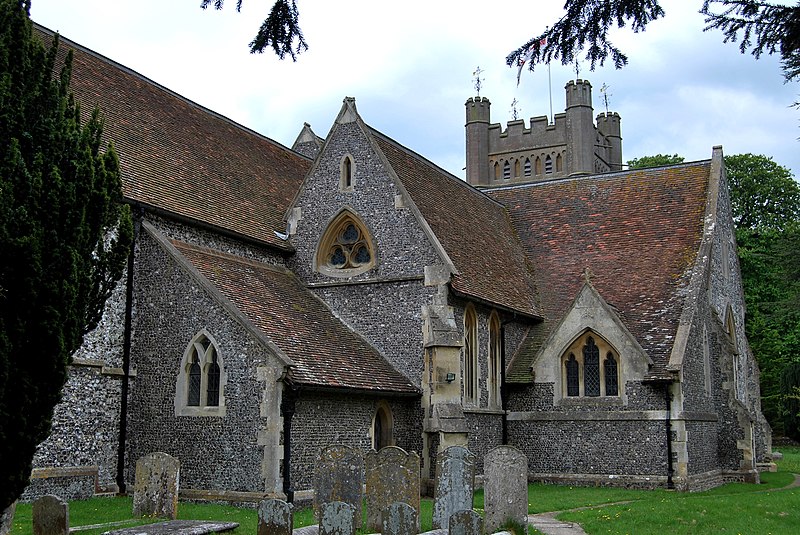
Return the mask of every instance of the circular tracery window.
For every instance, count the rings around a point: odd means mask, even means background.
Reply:
[[[363,272],[374,266],[374,257],[371,240],[365,228],[350,213],[344,213],[338,220],[331,224],[322,240],[318,253],[318,269],[322,272],[334,276],[352,276]]]

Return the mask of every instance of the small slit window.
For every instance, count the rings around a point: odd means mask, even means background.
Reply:
[[[371,237],[365,226],[354,213],[344,210],[329,226],[324,234],[317,251],[316,261],[318,270],[322,273],[332,276],[342,277],[353,276],[364,272],[375,266],[375,257],[374,248]]]
[[[353,173],[354,169],[353,158],[349,155],[345,155],[341,162],[340,191],[353,191],[354,185]]]

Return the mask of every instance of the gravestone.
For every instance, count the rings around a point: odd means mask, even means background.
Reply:
[[[456,512],[450,517],[448,535],[483,535],[483,518],[473,510],[469,509]]]
[[[321,506],[326,503],[337,501],[344,502],[353,506],[353,525],[357,528],[361,527],[362,521],[362,504],[365,466],[363,457],[360,451],[344,445],[332,445],[323,449],[320,453],[315,464],[314,483],[315,494],[314,501],[315,516],[319,521],[321,517]]]
[[[458,511],[471,510],[473,506],[475,462],[475,456],[465,446],[450,446],[440,453],[437,458],[436,480],[434,493],[433,522],[433,529],[448,529],[450,517]]]
[[[527,492],[527,457],[519,450],[510,446],[498,446],[487,453],[484,459],[484,492],[485,528],[488,533],[496,532],[509,519],[527,526],[528,497]]]
[[[177,459],[165,453],[157,452],[142,457],[136,462],[133,504],[133,517],[138,518],[146,516],[175,520],[177,516],[180,464]]]
[[[418,511],[408,504],[400,502],[395,502],[384,509],[382,516],[381,531],[381,535],[415,535],[419,532],[418,523]]]
[[[69,535],[69,522],[68,503],[53,495],[46,495],[34,501],[32,508],[32,513],[33,535]]]
[[[355,529],[353,518],[353,505],[339,501],[334,501],[322,504],[320,513],[319,530],[319,535],[354,535]]]
[[[395,502],[403,502],[414,508],[418,518],[420,506],[420,459],[416,452],[407,453],[399,447],[392,446],[381,449],[378,453],[373,450],[367,453],[365,461],[366,473],[367,529],[373,532],[382,529],[382,514],[385,509]]]
[[[258,507],[258,524],[257,535],[292,535],[293,529],[293,518],[290,505],[283,500],[273,499],[261,501]]]

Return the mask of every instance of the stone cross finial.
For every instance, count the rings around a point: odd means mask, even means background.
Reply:
[[[591,271],[589,267],[585,267],[583,271],[583,277],[585,282],[589,284],[591,284],[591,280],[594,275]]]
[[[478,66],[473,73],[473,81],[477,96],[480,96],[480,91],[482,84],[483,78],[481,78],[481,75],[484,71]]]

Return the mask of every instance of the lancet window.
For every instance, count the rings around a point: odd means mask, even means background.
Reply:
[[[612,397],[620,395],[620,377],[619,356],[603,340],[588,333],[577,340],[569,348],[562,358],[563,389],[567,397],[585,397],[589,398]]]

